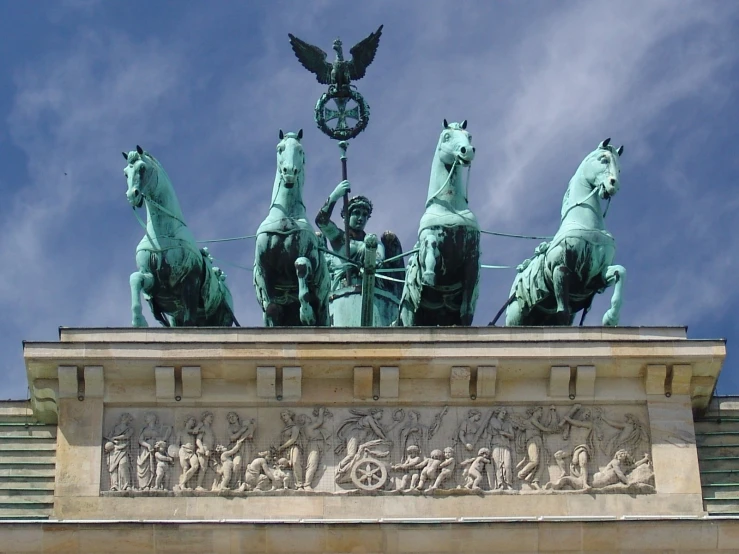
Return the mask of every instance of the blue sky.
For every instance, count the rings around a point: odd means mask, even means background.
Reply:
[[[728,338],[730,350],[739,331],[735,313],[739,312],[738,155],[739,3],[726,1],[481,1],[263,2],[126,1],[68,0],[23,2],[4,0],[0,25],[0,273],[1,398],[26,396],[21,340],[56,340],[58,326],[126,326],[130,324],[129,274],[135,269],[134,249],[143,234],[126,201],[121,152],[140,144],[159,158],[173,181],[188,223],[199,240],[252,234],[268,210],[279,130],[303,130],[307,158],[306,205],[314,215],[341,176],[337,147],[313,124],[313,106],[323,87],[295,61],[286,36],[289,32],[328,51],[337,34],[348,48],[383,23],[385,27],[377,57],[358,87],[372,108],[370,125],[349,148],[349,173],[354,193],[370,196],[376,206],[368,231],[394,230],[408,249],[412,246],[425,199],[431,161],[443,120],[467,120],[478,151],[470,176],[470,202],[485,230],[550,235],[556,231],[562,195],[579,162],[606,137],[624,146],[620,193],[612,201],[606,224],[617,240],[616,261],[628,269],[622,325],[688,325],[690,338]],[[253,265],[252,241],[211,246],[226,271],[242,325],[262,325],[249,272],[225,264]],[[484,271],[475,324],[485,326],[508,296],[512,271]],[[482,263],[515,265],[530,255],[537,242],[487,237],[482,242]],[[718,391],[739,394],[739,375],[730,354]],[[608,304],[610,291],[596,300],[588,322],[596,325]]]

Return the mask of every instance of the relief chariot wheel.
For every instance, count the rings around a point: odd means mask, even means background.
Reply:
[[[356,462],[352,467],[350,476],[354,485],[363,490],[368,491],[374,491],[380,489],[386,484],[388,476],[386,464],[372,457],[367,457]]]

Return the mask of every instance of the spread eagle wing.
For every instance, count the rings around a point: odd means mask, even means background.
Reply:
[[[310,44],[289,33],[288,34],[292,48],[297,58],[304,67],[315,74],[318,82],[322,84],[331,84],[331,77],[332,65],[326,61],[327,53],[320,48]]]
[[[352,58],[349,64],[349,75],[351,80],[358,80],[365,76],[366,69],[373,61],[378,47],[383,27],[382,24],[376,32],[372,33],[366,38],[351,48],[350,51]]]

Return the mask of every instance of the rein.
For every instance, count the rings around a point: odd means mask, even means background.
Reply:
[[[592,189],[590,193],[582,200],[574,204],[568,208],[561,218],[561,223],[572,209],[585,205],[586,202],[598,192],[602,189],[605,190],[605,184],[600,184]],[[602,218],[605,219],[610,205],[611,198],[609,195],[607,204],[605,210],[602,215]]]

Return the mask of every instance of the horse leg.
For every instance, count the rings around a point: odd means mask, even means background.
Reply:
[[[307,281],[311,271],[311,265],[309,260],[304,257],[300,257],[295,262],[295,267],[298,279],[298,296],[300,304],[300,320],[303,325],[308,326],[313,326],[317,323],[315,313],[310,303],[311,296]]]
[[[479,273],[480,269],[479,264],[479,234],[476,241],[474,237],[471,237],[470,244],[465,244],[465,248],[467,255],[464,264],[464,276],[462,282],[462,301],[460,307],[460,325],[466,326],[470,326],[472,323],[479,294]],[[474,244],[474,249],[471,245]]]
[[[505,325],[506,327],[517,326],[521,326],[524,324],[523,319],[523,315],[521,307],[514,293],[509,299],[510,303],[507,304]]]
[[[270,301],[274,292],[268,283],[268,280],[265,275],[265,268],[268,261],[268,254],[272,251],[268,233],[262,233],[257,238],[255,248],[255,258],[253,282],[255,289],[258,301],[263,311],[263,318],[265,327],[271,327],[278,326],[282,320],[282,308],[277,304]]]
[[[433,230],[424,230],[420,238],[420,249],[418,256],[422,271],[422,284],[429,286],[435,286],[436,262],[439,256],[438,243],[438,238]]]
[[[606,282],[609,286],[614,284],[614,289],[611,301],[611,306],[604,315],[602,321],[603,326],[618,326],[620,315],[620,311],[622,304],[622,291],[626,276],[626,271],[624,267],[620,265],[614,265],[608,267],[606,271],[605,278]]]
[[[554,292],[557,304],[557,310],[556,317],[559,325],[569,325],[571,322],[571,318],[569,302],[569,283],[570,271],[566,266],[561,265],[554,268],[552,272],[552,277]]]
[[[152,274],[141,271],[138,271],[131,274],[130,279],[130,283],[132,299],[132,326],[137,327],[148,327],[148,323],[143,315],[141,300],[141,292],[152,289],[154,282],[154,278]]]

